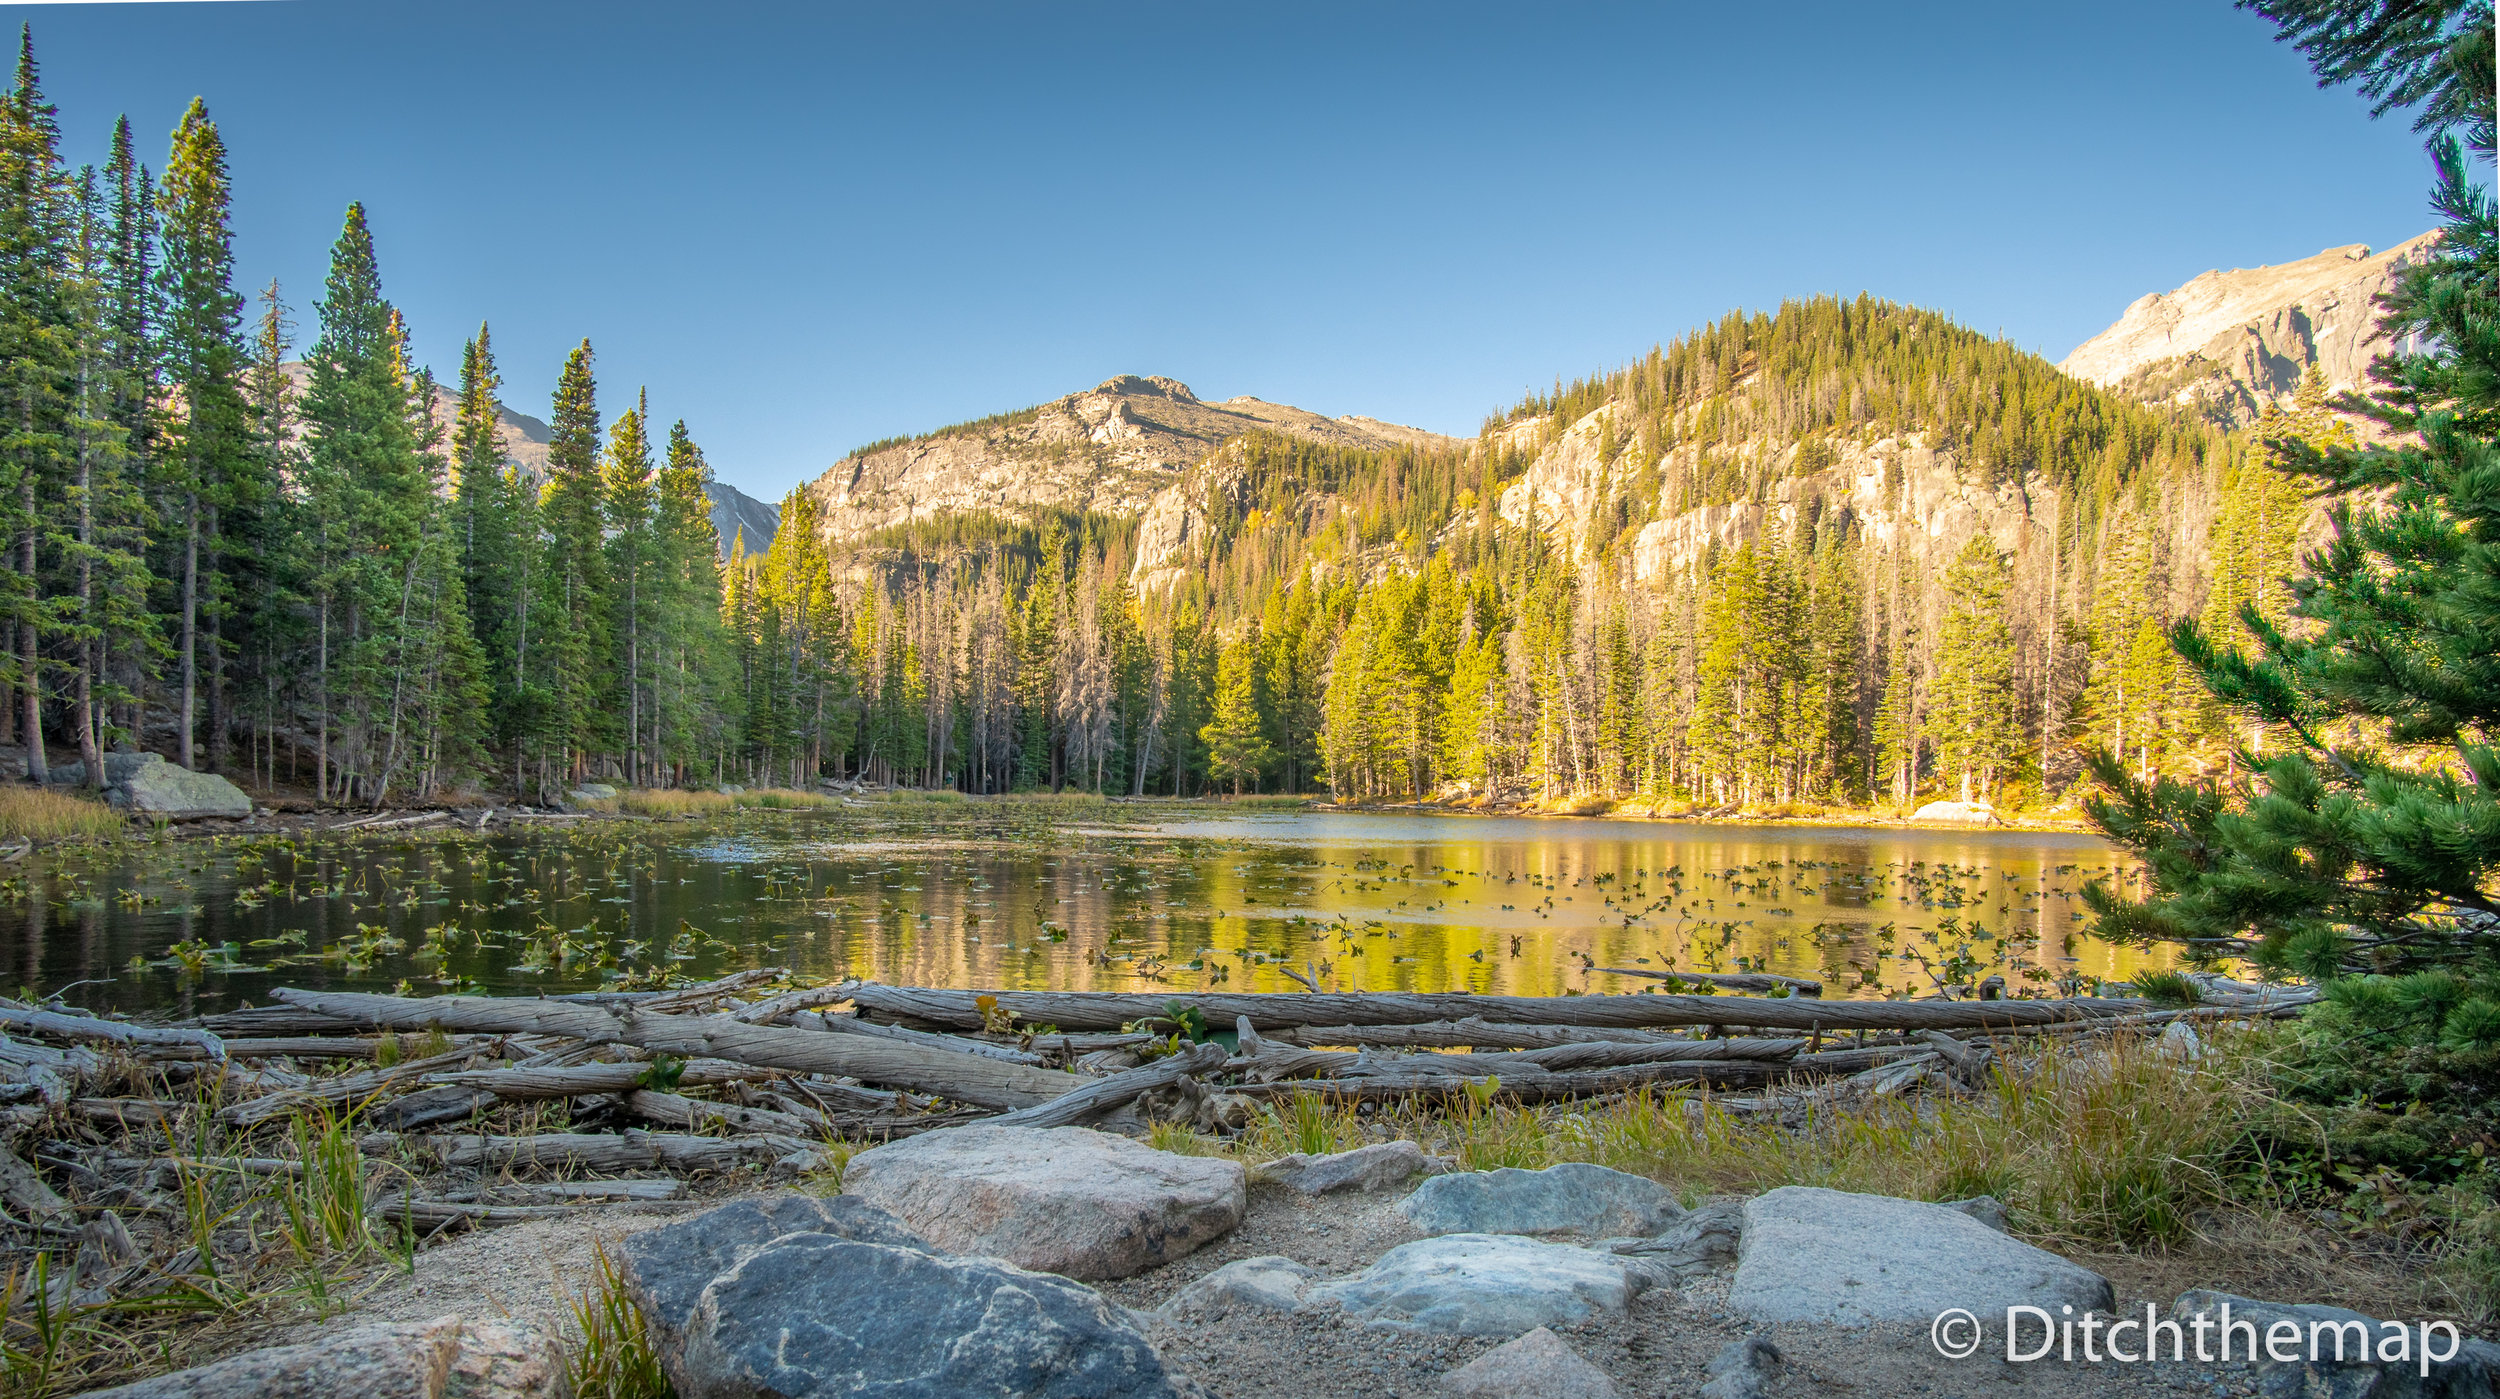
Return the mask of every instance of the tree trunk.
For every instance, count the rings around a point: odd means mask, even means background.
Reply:
[[[195,725],[197,662],[197,597],[200,532],[199,497],[196,489],[186,495],[186,523],[179,630],[180,676],[178,751],[177,761],[184,769],[195,769]]]

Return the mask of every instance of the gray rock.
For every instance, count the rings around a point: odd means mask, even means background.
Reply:
[[[456,1316],[428,1322],[361,1326],[339,1330],[307,1343],[247,1351],[210,1364],[94,1393],[112,1399],[569,1399],[570,1391],[561,1351],[549,1337],[526,1325],[505,1321],[464,1322]]]
[[[118,810],[170,819],[248,818],[253,812],[252,800],[224,776],[186,770],[153,753],[113,754],[103,756],[105,799]],[[83,765],[79,769],[74,781],[84,780]]]
[[[1370,1325],[1435,1333],[1512,1337],[1541,1326],[1577,1323],[1603,1312],[1622,1312],[1633,1297],[1654,1283],[1655,1275],[1627,1258],[1511,1235],[1455,1234],[1399,1245],[1355,1277],[1312,1285],[1303,1295],[1308,1308],[1334,1306]]]
[[[2354,1311],[2325,1305],[2273,1303],[2209,1290],[2190,1290],[2175,1300],[2170,1317],[2184,1326],[2201,1313],[2212,1321],[2204,1343],[2218,1348],[2226,1342],[2220,1329],[2228,1308],[2230,1359],[2246,1362],[2253,1347],[2258,1391],[2268,1399],[2488,1399],[2500,1390],[2500,1345],[2477,1340],[2456,1340],[2457,1353],[2448,1360],[2429,1364],[2427,1378],[2418,1350],[2423,1338],[2418,1321],[2402,1324],[2409,1335],[2402,1362],[2375,1359],[2379,1344],[2394,1341],[2387,1323]],[[2267,1331],[2278,1323],[2290,1323],[2298,1340],[2283,1347],[2296,1355],[2292,1361],[2277,1360],[2266,1349]],[[2319,1359],[2311,1360],[2310,1338],[2314,1327],[2319,1341]],[[2192,1356],[2197,1343],[2193,1330],[2182,1344]],[[2444,1335],[2435,1341],[2442,1352],[2453,1342]],[[2037,1344],[2036,1333],[2022,1338],[2025,1349]],[[2369,1350],[2365,1351],[2358,1342],[2366,1334]],[[2165,1337],[2160,1354],[2171,1354]],[[2346,1358],[2337,1359],[2339,1338]]]
[[[1465,1366],[1442,1377],[1441,1388],[1460,1399],[1618,1399],[1619,1392],[1609,1376],[1576,1353],[1548,1328],[1540,1327],[1491,1350]]]
[[[1656,1235],[1684,1213],[1670,1191],[1652,1180],[1588,1163],[1568,1163],[1536,1171],[1512,1169],[1442,1175],[1426,1181],[1398,1206],[1399,1212],[1426,1234],[1517,1234]]]
[[[1895,1198],[1792,1186],[1769,1192],[1747,1203],[1740,1256],[1729,1298],[1733,1310],[1759,1322],[1805,1321],[1851,1326],[1890,1321],[1926,1323],[1944,1309],[1960,1307],[1987,1318],[2017,1304],[2108,1311],[2114,1302],[2110,1283],[2099,1275],[2052,1254],[1996,1232],[1961,1210]]]
[[[888,1210],[938,1247],[957,1253],[1001,1258],[1020,1267],[1086,1280],[1124,1277],[1180,1258],[1236,1226],[1246,1206],[1246,1172],[1235,1162],[1162,1152],[1127,1139],[1083,1128],[1025,1128],[970,1126],[933,1132],[861,1152],[845,1167],[845,1191]]]
[[[1400,1139],[1327,1155],[1294,1154],[1262,1166],[1259,1178],[1275,1182],[1308,1196],[1351,1190],[1369,1191],[1401,1184],[1445,1161],[1427,1155],[1416,1142]]]
[[[798,1193],[747,1198],[665,1226],[630,1234],[621,1245],[620,1269],[627,1289],[650,1326],[665,1363],[679,1351],[683,1333],[705,1288],[719,1275],[730,1270],[744,1253],[791,1234],[812,1234],[928,1251],[930,1246],[881,1209],[853,1197],[822,1198]]]
[[[1700,1391],[1700,1399],[1766,1399],[1771,1381],[1784,1363],[1784,1357],[1767,1336],[1756,1334],[1723,1348],[1706,1369],[1711,1378]]]
[[[1090,1287],[983,1258],[953,1258],[819,1234],[796,1234],[754,1249],[704,1290],[687,1329],[677,1385],[681,1399],[798,1399],[802,1396],[874,1396],[878,1399],[956,1399],[968,1395],[1028,1396],[1032,1399],[1168,1399],[1183,1393],[1150,1343]]]
[[[1999,1233],[2008,1232],[2008,1218],[2006,1206],[1995,1197],[1985,1195],[1944,1203],[1944,1208],[1958,1210]]]
[[[1221,1311],[1240,1305],[1283,1311],[1295,1310],[1310,1282],[1321,1275],[1317,1271],[1287,1257],[1270,1255],[1231,1262],[1188,1285],[1157,1309],[1164,1315],[1172,1316]]]
[[[566,793],[566,802],[575,806],[614,800],[619,796],[619,789],[610,784],[599,782],[583,782]]]

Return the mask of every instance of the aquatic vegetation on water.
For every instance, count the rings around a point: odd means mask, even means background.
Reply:
[[[2121,867],[2105,845],[2065,835],[1697,827],[1244,810],[1247,805],[1064,798],[808,797],[806,810],[749,803],[686,793],[689,820],[588,822],[480,835],[467,829],[234,836],[41,850],[16,872],[26,895],[0,923],[0,949],[38,987],[110,978],[133,963],[179,974],[108,981],[95,1003],[139,1010],[184,997],[251,999],[307,963],[327,969],[330,985],[550,992],[656,985],[753,966],[934,984],[1158,990],[1423,989],[1551,995],[1670,987],[1604,967],[1655,973],[1765,971],[1822,982],[1826,996],[1920,996],[2002,977],[2011,993],[2082,991],[2159,965],[2076,935],[2081,884]],[[223,958],[173,949],[243,948]]]

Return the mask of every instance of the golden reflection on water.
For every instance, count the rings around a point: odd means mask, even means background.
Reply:
[[[2084,834],[1715,825],[1314,812],[1208,818],[1202,805],[920,800],[671,824],[590,826],[514,835],[200,842],[146,852],[69,855],[0,882],[0,960],[23,985],[103,1008],[215,1010],[262,998],[274,985],[510,993],[598,990],[777,964],[822,981],[849,975],[910,984],[1143,991],[1296,991],[1288,966],[1327,988],[1545,995],[1637,991],[1656,983],[1589,968],[1768,972],[1823,981],[1826,997],[1923,995],[2001,974],[2017,994],[2083,990],[2167,961],[2087,937],[2079,893],[2089,881],[2132,871],[2124,854]]]

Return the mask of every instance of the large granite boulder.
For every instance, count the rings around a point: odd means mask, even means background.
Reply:
[[[1427,1180],[1397,1206],[1400,1213],[1426,1234],[1581,1234],[1597,1236],[1649,1236],[1657,1234],[1684,1213],[1671,1192],[1650,1179],[1587,1163],[1567,1163],[1536,1171],[1509,1168],[1443,1175]]]
[[[110,753],[103,755],[103,793],[109,804],[122,811],[174,820],[250,817],[254,809],[251,798],[223,776],[186,770],[153,753]],[[87,781],[83,763],[73,763],[51,769],[49,776],[52,782],[74,785]]]
[[[784,1236],[807,1233],[927,1251],[929,1246],[888,1214],[857,1198],[781,1194],[740,1200],[675,1223],[630,1235],[622,1242],[620,1269],[628,1292],[642,1312],[665,1364],[673,1368],[686,1328],[706,1287],[717,1277],[733,1268],[742,1255]]]
[[[1970,1214],[1948,1206],[1810,1187],[1783,1187],[1748,1201],[1730,1307],[1755,1322],[1812,1322],[1851,1326],[1883,1322],[1927,1323],[1947,1308],[1963,1308],[1987,1319],[2017,1304],[2107,1312],[2114,1303],[2108,1280],[2072,1262],[1993,1230]]]
[[[97,1399],[570,1399],[571,1391],[561,1351],[551,1337],[521,1323],[444,1317],[431,1322],[358,1326],[336,1330],[304,1343],[247,1351],[210,1364],[94,1393]]]
[[[1187,1391],[1169,1375],[1154,1347],[1094,1290],[1060,1277],[1026,1271],[989,1258],[941,1258],[917,1250],[801,1232],[747,1251],[736,1265],[706,1286],[688,1322],[676,1375],[680,1399],[749,1399],[863,1395],[886,1399],[955,1399],[971,1395],[1013,1395],[1025,1399],[1175,1399]]]
[[[1246,1172],[1235,1162],[1162,1152],[1131,1140],[1083,1128],[1022,1128],[973,1126],[930,1132],[853,1156],[845,1169],[844,1191],[887,1210],[942,1250],[1003,1259],[1019,1267],[1086,1280],[1120,1278],[1175,1260],[1235,1227],[1246,1205]]]
[[[1408,1243],[1392,1249],[1359,1275],[1310,1286],[1303,1294],[1305,1307],[1335,1306],[1368,1325],[1432,1333],[1514,1337],[1541,1326],[1577,1324],[1603,1312],[1620,1313],[1657,1275],[1630,1258],[1511,1235],[1455,1234]]]

